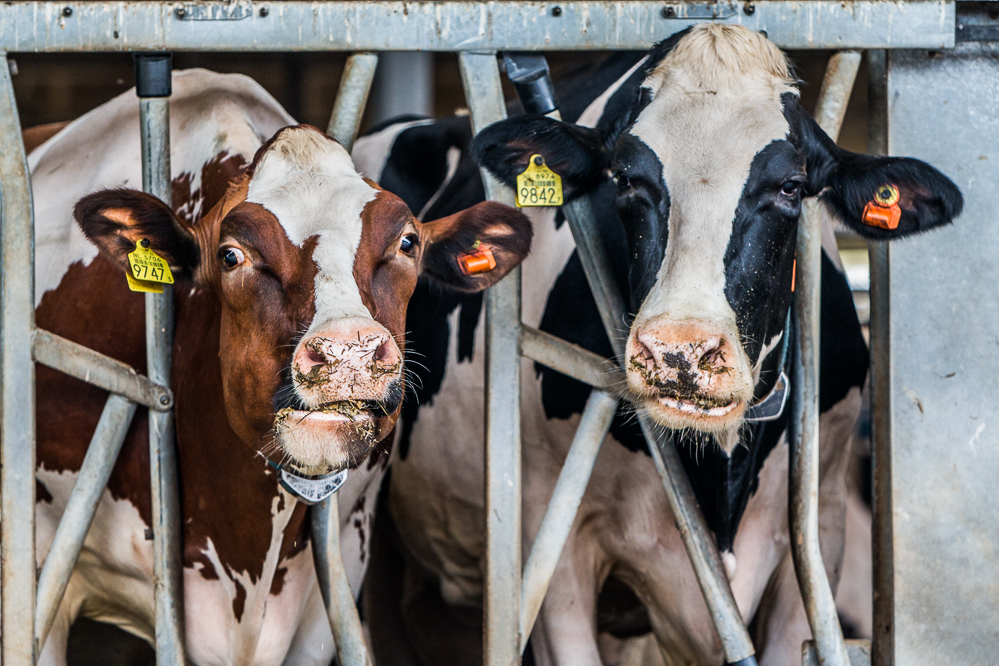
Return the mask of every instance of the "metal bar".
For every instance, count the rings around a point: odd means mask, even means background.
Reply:
[[[371,662],[358,612],[341,557],[338,495],[334,494],[311,509],[312,519],[313,554],[321,593],[326,607],[336,647],[338,662],[341,666],[370,666]]]
[[[164,411],[173,408],[173,395],[169,389],[152,382],[146,377],[137,373],[131,366],[71,341],[41,329],[35,329],[33,344],[33,358],[37,362],[115,394],[123,396],[134,402],[158,411]]]
[[[521,319],[521,275],[519,267],[488,291],[486,298],[486,437],[485,458],[486,480],[486,548],[484,610],[484,666],[512,666],[520,663],[521,527],[520,333]],[[469,105],[474,133],[506,117],[505,102],[495,53],[460,53],[459,61],[466,99]],[[487,198],[513,205],[513,193],[483,171]]]
[[[814,199],[804,201],[799,222],[797,245],[797,289],[794,300],[798,334],[795,338],[795,352],[791,382],[794,407],[790,424],[791,457],[789,472],[789,520],[791,532],[791,549],[798,581],[821,666],[850,666],[842,631],[839,624],[834,597],[823,561],[819,537],[819,354],[820,346],[821,228],[820,203]],[[861,58],[859,51],[838,52],[831,57],[822,86],[814,117],[825,132],[835,141],[838,136]]]
[[[521,351],[522,355],[559,372],[608,393],[618,395],[624,385],[624,378],[619,368],[611,361],[572,343],[529,326],[523,325],[521,329]]]
[[[150,410],[149,415],[149,437],[152,498],[157,663],[161,666],[182,666],[185,662],[182,602],[183,570],[180,547],[180,506],[177,476],[177,455],[172,411],[160,412]],[[170,61],[168,56],[136,56],[137,89],[140,95],[140,134],[141,138],[143,190],[170,204],[172,200],[170,157],[169,99]],[[172,285],[165,285],[163,294],[146,294],[146,352],[149,380],[169,387],[171,366],[174,322]],[[141,75],[149,76],[147,91]]]
[[[873,493],[872,531],[873,545],[872,561],[874,594],[873,609],[872,663],[876,666],[892,666],[894,659],[894,621],[893,548],[891,440],[892,428],[890,323],[891,303],[889,286],[890,272],[890,245],[885,242],[869,242],[870,284],[870,343],[871,363],[870,394],[872,423]],[[887,55],[885,51],[867,51],[869,81],[868,96],[868,152],[875,155],[888,155]]]
[[[869,640],[856,640],[852,639],[846,641],[847,652],[851,666],[871,666],[871,645]],[[819,666],[820,663],[813,641],[804,641],[802,652],[802,658],[803,666]]]
[[[163,51],[436,51],[645,50],[668,36],[704,19],[693,17],[688,10],[704,4],[672,3],[675,18],[664,18],[662,3],[635,1],[558,2],[559,12],[546,2],[473,2],[342,1],[317,3],[305,0],[248,2],[162,3],[152,0],[72,3],[67,14],[65,4],[39,1],[4,3],[0,8],[0,45],[12,52]],[[766,33],[777,45],[785,49],[950,48],[955,44],[956,4],[950,0],[903,2],[816,0],[792,3],[775,0],[738,1],[726,6],[726,16],[712,22],[738,24]],[[242,20],[196,20],[234,13]]]
[[[118,395],[111,394],[108,398],[93,436],[39,576],[35,620],[35,640],[37,652],[41,653],[95,514],[100,499],[111,474],[136,410],[136,404]]]
[[[521,594],[520,641],[520,654],[526,650],[527,642],[575,519],[603,441],[609,430],[618,406],[618,399],[601,391],[593,391],[589,398],[534,542],[524,570]]]
[[[2,270],[0,274],[0,493],[0,564],[2,575],[0,586],[0,660],[8,665],[34,664],[35,653],[33,625],[36,583],[35,536],[35,374],[31,353],[34,324],[34,228],[31,187],[19,120],[6,55],[0,59],[0,233],[2,248]]]
[[[714,625],[721,640],[727,663],[745,666],[755,664],[755,651],[731,590],[714,538],[707,526],[681,461],[666,433],[642,415],[640,421],[650,452],[661,478],[676,523],[697,578]],[[617,358],[623,358],[627,329],[625,308],[619,287],[615,283],[609,260],[600,243],[588,202],[576,200],[563,208],[573,234],[586,275]]]
[[[349,153],[359,130],[365,107],[377,67],[379,55],[371,53],[355,53],[348,58],[341,79],[328,127],[327,133],[340,143]]]

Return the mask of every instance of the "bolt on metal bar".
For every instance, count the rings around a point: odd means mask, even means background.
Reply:
[[[616,395],[624,381],[621,371],[613,362],[601,356],[562,339],[524,324],[521,328],[522,355],[559,372],[608,393]]]
[[[355,53],[348,57],[341,79],[328,126],[327,133],[341,144],[349,153],[359,130],[364,111],[378,63],[379,55],[374,53]]]
[[[183,626],[183,571],[180,546],[180,508],[173,413],[149,410],[149,436],[152,500],[157,664],[161,666],[181,666],[186,662]],[[141,74],[145,66],[151,90],[144,91],[141,76],[137,76],[137,92],[149,94],[139,98],[143,190],[170,205],[172,200],[170,156],[169,98],[170,58],[158,55],[136,55],[136,74]],[[165,386],[170,386],[170,378],[174,322],[172,285],[164,285],[163,294],[146,294],[146,355],[149,381]]]
[[[640,422],[652,457],[662,480],[669,504],[700,586],[715,628],[720,638],[727,662],[744,666],[755,664],[755,651],[731,590],[714,538],[707,526],[681,461],[666,433],[645,416],[640,416]],[[624,359],[627,329],[625,306],[608,258],[601,245],[589,201],[578,199],[562,207],[570,226],[588,282],[594,294],[601,317],[617,358]]]
[[[836,610],[834,597],[823,561],[819,537],[819,376],[821,265],[821,234],[820,203],[814,199],[804,201],[799,222],[797,248],[797,290],[794,298],[797,332],[791,382],[792,386],[793,408],[790,424],[791,459],[789,469],[789,520],[791,531],[791,549],[799,585],[821,666],[849,666],[849,660]],[[861,58],[861,52],[843,50],[831,57],[821,89],[814,118],[833,141],[837,139]]]
[[[35,657],[33,618],[36,595],[35,522],[35,373],[31,350],[34,330],[34,223],[30,180],[6,52],[0,59],[0,222],[0,242],[2,246],[2,269],[0,273],[0,489],[0,609],[0,660],[7,665],[33,664]]]
[[[559,476],[524,569],[521,594],[520,639],[520,652],[523,653],[574,521],[602,444],[609,430],[619,403],[618,399],[604,392],[594,390],[590,396]]]
[[[169,389],[152,382],[146,377],[137,373],[131,366],[81,345],[41,329],[36,329],[33,344],[33,356],[35,361],[115,394],[121,395],[131,401],[158,411],[170,410],[173,404],[173,395]]]
[[[108,398],[93,436],[39,576],[35,617],[35,639],[37,654],[41,653],[95,514],[100,499],[111,474],[136,410],[136,403],[113,393]]]
[[[338,661],[341,666],[370,666],[371,662],[359,616],[341,556],[338,496],[335,494],[312,508],[312,523],[313,553],[320,590],[325,604],[334,638]]]
[[[486,480],[486,549],[484,607],[484,666],[512,666],[520,663],[521,531],[520,327],[521,323],[521,275],[518,267],[486,294],[486,435],[485,458]],[[465,96],[469,106],[474,133],[507,116],[496,53],[465,53],[458,54]],[[513,205],[513,192],[482,171],[487,198]]]
[[[313,559],[322,598],[325,604],[341,666],[370,666],[371,663],[354,597],[343,566],[339,532],[340,526],[337,495],[333,496],[311,508],[311,525],[313,544]],[[357,135],[378,61],[378,54],[355,54],[349,57],[341,79],[327,132],[349,152]]]

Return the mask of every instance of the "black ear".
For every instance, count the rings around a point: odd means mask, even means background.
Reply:
[[[806,153],[809,195],[816,195],[830,207],[841,221],[861,235],[878,240],[887,240],[921,232],[950,223],[962,210],[963,198],[957,186],[937,169],[917,159],[896,157],[879,157],[849,152],[838,147],[809,115],[799,112],[798,132]]]
[[[495,284],[526,257],[530,250],[533,231],[530,221],[519,211],[503,204],[486,201],[460,212],[422,225],[421,236],[424,246],[422,257],[422,272],[447,288],[467,292],[476,292]]]
[[[525,170],[532,155],[541,154],[549,168],[562,178],[563,193],[566,200],[595,184],[610,164],[612,155],[600,130],[565,123],[546,117],[534,115],[524,115],[494,123],[475,136],[471,147],[473,156],[478,163],[507,185],[513,187],[517,176]]]
[[[127,189],[109,189],[90,194],[78,201],[74,209],[74,217],[87,238],[96,245],[101,253],[125,270],[129,269],[126,255],[136,249],[136,242],[147,238],[150,242],[150,248],[169,263],[171,271],[190,274],[197,266],[200,257],[199,248],[193,235],[184,227],[171,209],[156,197],[139,191]]]

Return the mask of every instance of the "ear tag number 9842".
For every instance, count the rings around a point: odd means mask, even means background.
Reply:
[[[516,202],[518,207],[543,206],[559,206],[563,204],[563,195],[561,177],[549,168],[540,154],[535,154],[530,159],[527,169],[516,177]]]
[[[150,242],[146,239],[142,239],[136,242],[136,249],[127,255],[130,271],[126,275],[129,288],[133,291],[155,293],[163,293],[162,284],[174,284],[174,278],[167,262],[148,247]]]

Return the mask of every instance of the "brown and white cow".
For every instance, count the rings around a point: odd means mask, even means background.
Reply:
[[[143,298],[126,287],[126,256],[142,238],[169,263],[176,278],[176,327],[172,366],[183,527],[184,595],[188,657],[194,664],[329,664],[335,652],[313,569],[307,508],[281,487],[273,465],[283,465],[295,478],[352,469],[339,497],[345,565],[355,594],[367,562],[367,541],[376,493],[389,456],[378,446],[394,428],[404,389],[402,358],[406,307],[420,275],[449,288],[476,292],[495,282],[527,254],[531,230],[522,214],[499,204],[483,204],[433,222],[418,222],[400,199],[359,176],[344,148],[315,128],[296,125],[268,94],[247,78],[195,70],[175,74],[171,108],[173,208],[134,189],[140,182],[137,98],[131,90],[72,123],[30,155],[37,220],[37,325],[144,370]],[[151,520],[146,414],[138,410],[40,659],[43,664],[65,664],[68,629],[78,616],[110,622],[151,642],[154,632]],[[47,553],[107,393],[46,368],[38,367],[37,545],[40,564]],[[498,265],[490,272],[467,274],[459,260],[473,249],[490,248]]]

